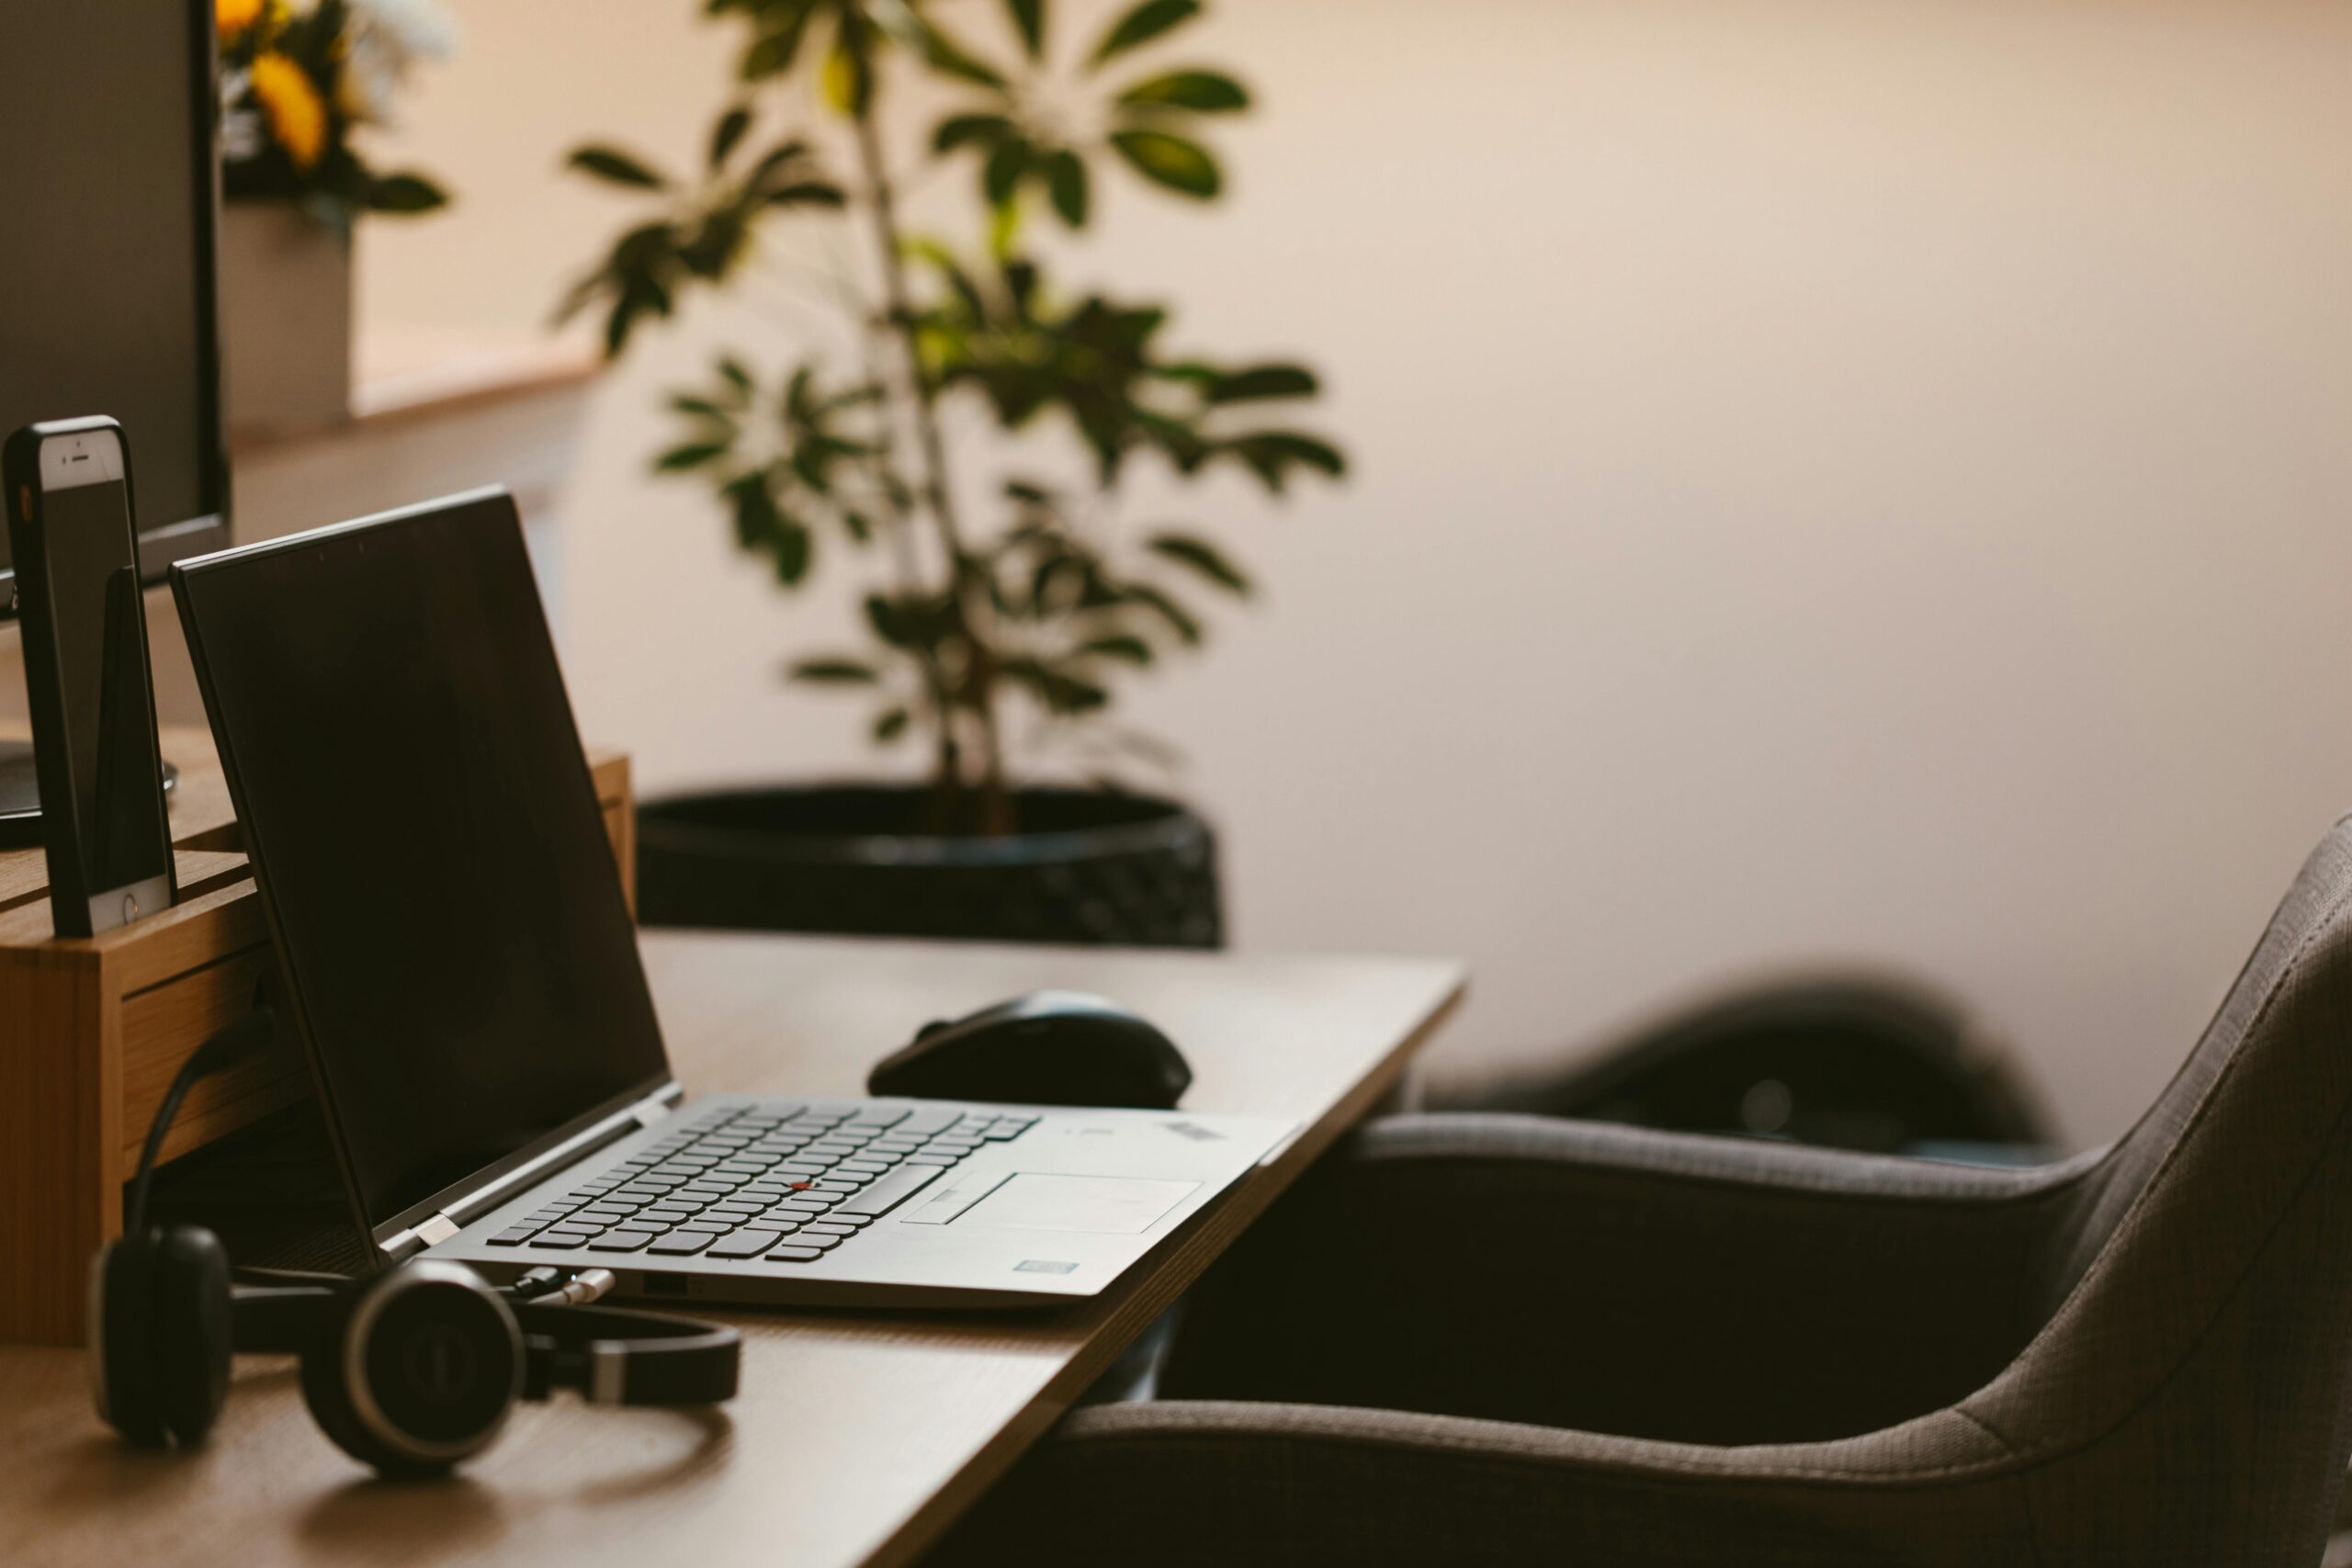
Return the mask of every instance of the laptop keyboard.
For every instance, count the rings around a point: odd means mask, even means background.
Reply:
[[[769,1261],[787,1264],[813,1262],[908,1200],[984,1145],[1014,1139],[1035,1123],[1036,1117],[871,1104],[841,1108],[760,1102],[708,1111],[487,1240],[492,1247]]]

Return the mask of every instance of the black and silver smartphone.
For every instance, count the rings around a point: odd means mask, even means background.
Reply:
[[[175,888],[134,536],[130,454],[120,428],[110,417],[35,423],[13,434],[0,451],[17,595],[55,931],[62,936],[91,936],[170,906]]]

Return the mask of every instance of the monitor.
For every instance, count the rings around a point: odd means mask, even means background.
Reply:
[[[122,423],[131,456],[141,578],[154,583],[173,561],[227,544],[227,475],[220,386],[214,269],[219,182],[212,0],[104,0],[104,4],[0,5],[0,435],[32,422],[107,413]],[[0,744],[0,820],[37,821],[37,798],[28,747]],[[0,621],[14,618],[14,582],[5,532],[0,532]]]

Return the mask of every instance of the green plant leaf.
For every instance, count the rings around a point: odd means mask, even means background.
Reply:
[[[1286,364],[1267,364],[1214,377],[1205,389],[1208,402],[1215,404],[1312,397],[1319,390],[1317,377],[1305,367]]]
[[[1115,103],[1132,108],[1173,108],[1203,113],[1238,112],[1249,108],[1250,101],[1247,89],[1236,80],[1220,73],[1199,70],[1170,72],[1136,82],[1118,95]]]
[[[984,193],[990,205],[1001,206],[1011,199],[1023,175],[1029,167],[1035,150],[1026,140],[1015,136],[1001,141],[991,153],[983,169],[982,184]]]
[[[914,41],[922,59],[936,73],[972,85],[1001,90],[1009,86],[1005,77],[962,45],[935,22],[917,17],[918,34]]]
[[[1143,0],[1119,18],[1105,33],[1089,58],[1090,70],[1152,40],[1197,17],[1203,9],[1199,0]]]
[[[1089,209],[1089,184],[1086,165],[1076,153],[1067,149],[1059,149],[1046,155],[1043,162],[1052,204],[1066,223],[1072,229],[1083,228],[1087,222]]]
[[[724,164],[751,126],[752,116],[749,107],[738,106],[727,111],[714,125],[707,152],[707,167],[714,173]]]
[[[932,146],[934,153],[946,154],[968,143],[991,148],[1016,130],[1013,122],[1004,115],[989,113],[968,113],[953,116],[942,120],[933,132]]]
[[[414,173],[401,172],[368,178],[364,204],[369,210],[390,214],[414,214],[434,210],[447,205],[449,199],[445,190],[431,180]]]
[[[724,486],[721,493],[731,502],[733,531],[738,547],[747,551],[765,551],[786,523],[763,474],[756,471],[740,476]]]
[[[1247,596],[1252,589],[1245,575],[1211,544],[1194,536],[1163,532],[1149,540],[1147,547],[1159,556],[1185,567],[1213,583],[1238,595]]]
[[[739,360],[728,355],[718,360],[717,367],[719,375],[742,397],[748,399],[753,392],[754,385],[751,373]]]
[[[808,163],[811,157],[808,142],[799,138],[789,138],[772,147],[758,159],[744,179],[743,187],[749,193],[763,193],[791,178],[798,177],[801,172],[797,166]]]
[[[1045,31],[1045,0],[1006,0],[1007,8],[1019,33],[1028,57],[1034,61],[1042,58]]]
[[[908,649],[916,645],[903,611],[882,594],[867,594],[862,605],[870,627],[882,641],[894,648]]]
[[[732,423],[728,412],[710,400],[697,395],[681,393],[671,396],[668,406],[675,412],[685,415]]]
[[[1067,716],[1095,710],[1107,705],[1110,694],[1099,684],[1061,667],[1050,666],[1026,656],[1004,659],[999,666],[1001,675],[1030,691],[1053,714]]]
[[[681,445],[665,451],[656,460],[654,467],[657,472],[671,473],[684,471],[707,465],[726,455],[730,449],[730,444],[719,442],[694,442]]]
[[[1127,584],[1121,590],[1120,597],[1124,602],[1142,606],[1157,614],[1185,644],[1196,645],[1201,642],[1203,634],[1199,620],[1164,591],[1147,584]]]
[[[663,177],[630,155],[606,146],[584,145],[573,150],[567,161],[569,166],[605,182],[625,186],[651,189],[666,189],[669,184]]]
[[[783,7],[786,13],[779,24],[760,33],[748,47],[741,62],[740,73],[743,81],[754,82],[789,72],[816,8],[813,5]],[[755,11],[754,7],[743,6],[746,11]]]
[[[911,718],[910,711],[904,705],[898,705],[885,710],[874,719],[871,729],[872,738],[876,743],[887,744],[899,739],[909,728]]]
[[[1153,650],[1142,638],[1127,634],[1115,634],[1091,638],[1079,646],[1076,651],[1080,655],[1112,659],[1136,665],[1148,665],[1153,661]]]
[[[1204,201],[1216,197],[1223,186],[1220,168],[1206,150],[1191,140],[1155,130],[1129,129],[1114,131],[1109,139],[1114,150],[1145,177],[1168,189]]]
[[[838,186],[825,181],[803,181],[786,186],[769,194],[764,199],[770,207],[815,206],[834,209],[844,207],[846,200],[845,193]]]
[[[779,513],[779,524],[766,545],[778,581],[787,586],[797,586],[806,576],[811,558],[812,537],[807,526],[795,519]]]
[[[1283,492],[1291,468],[1309,468],[1334,479],[1345,473],[1345,457],[1334,447],[1317,438],[1291,431],[1257,432],[1225,442],[1223,447],[1252,470],[1270,491]]]
[[[831,684],[875,684],[880,680],[880,672],[868,663],[849,658],[821,657],[800,660],[791,665],[787,672],[790,679],[809,683]]]

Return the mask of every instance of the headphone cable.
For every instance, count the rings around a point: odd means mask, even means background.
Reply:
[[[124,1234],[143,1235],[153,1172],[165,1137],[186,1095],[197,1082],[229,1066],[272,1038],[275,1025],[275,1011],[265,1005],[206,1039],[183,1063],[154,1111],[136,1168]]]

